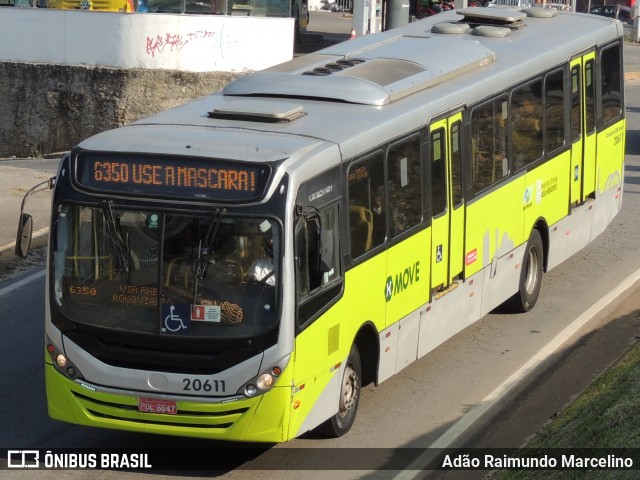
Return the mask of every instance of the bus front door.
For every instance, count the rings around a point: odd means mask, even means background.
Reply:
[[[464,229],[464,214],[462,190],[462,157],[461,153],[462,137],[462,114],[458,113],[448,118],[432,123],[429,133],[429,157],[432,224],[431,281],[431,291],[445,291],[463,271]]]

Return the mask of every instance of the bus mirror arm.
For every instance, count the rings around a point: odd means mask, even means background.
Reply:
[[[33,227],[33,220],[32,216],[24,212],[27,199],[31,194],[46,189],[44,188],[52,189],[55,183],[55,177],[52,177],[47,180],[38,184],[33,187],[24,195],[21,206],[19,223],[17,233],[15,245],[15,255],[25,259],[28,255],[32,239]]]

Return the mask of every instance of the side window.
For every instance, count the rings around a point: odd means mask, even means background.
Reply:
[[[537,81],[513,91],[511,99],[511,125],[510,132],[511,136],[512,156],[515,168],[517,170],[541,158],[543,152],[542,129],[543,125],[542,116],[542,81]]]
[[[560,70],[549,74],[545,79],[545,136],[545,151],[549,153],[563,146],[565,138],[565,122],[564,91],[563,72]]]
[[[463,199],[462,168],[462,156],[461,152],[462,148],[461,127],[461,122],[457,121],[452,125],[450,130],[451,140],[451,147],[450,145],[451,157],[452,183],[452,203],[454,208],[460,205]]]
[[[422,180],[420,156],[420,137],[416,135],[408,140],[392,146],[388,152],[388,178],[389,194],[388,192],[391,232],[394,237],[419,224],[422,218]]]
[[[304,208],[305,214],[297,221],[295,232],[294,246],[296,265],[297,308],[297,322],[300,328],[304,328],[317,318],[338,299],[342,290],[340,258],[341,260],[339,226],[340,204],[335,201],[317,210]]]
[[[348,172],[349,244],[352,258],[356,258],[382,243],[385,239],[386,221],[386,211],[384,203],[384,156],[381,151],[361,161],[355,162],[351,165]]]
[[[508,175],[509,171],[506,153],[506,139],[507,103],[506,99],[502,98],[473,109],[471,119],[471,156],[472,160],[471,179],[472,189],[475,194],[497,182]]]
[[[298,298],[303,299],[325,285],[340,277],[339,263],[340,259],[339,239],[338,204],[321,209],[319,216],[315,214],[300,220],[296,228],[296,242],[297,282]],[[323,264],[321,256],[321,249],[330,252],[330,258],[323,259],[330,264],[329,268]],[[321,230],[330,230],[333,235],[322,235]],[[331,245],[323,245],[323,242],[331,242]]]
[[[581,89],[580,66],[576,65],[571,70],[571,141],[574,143],[580,139],[581,135],[581,112],[580,97]]]
[[[432,208],[432,216],[435,217],[444,213],[447,207],[447,189],[446,164],[445,131],[442,127],[431,132],[430,139],[430,154],[431,176]]]
[[[605,125],[619,118],[622,112],[622,84],[620,46],[616,45],[602,51],[600,68],[601,66],[601,94],[600,99],[601,103],[602,121]]]

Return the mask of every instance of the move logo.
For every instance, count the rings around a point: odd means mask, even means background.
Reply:
[[[420,262],[416,262],[415,264],[406,268],[401,272],[398,273],[393,276],[388,276],[385,286],[385,298],[388,303],[394,296],[399,294],[420,280],[419,276],[420,274]]]

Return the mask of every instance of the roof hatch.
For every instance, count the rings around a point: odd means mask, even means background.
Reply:
[[[235,100],[228,100],[215,108],[207,114],[210,118],[214,118],[232,120],[245,120],[268,123],[284,123],[293,121],[304,115],[303,106],[288,102],[258,102],[241,99]]]
[[[468,7],[466,8],[457,10],[458,13],[464,16],[463,22],[471,25],[476,24],[516,27],[523,25],[522,22],[527,16],[525,12],[518,10],[507,8]]]

